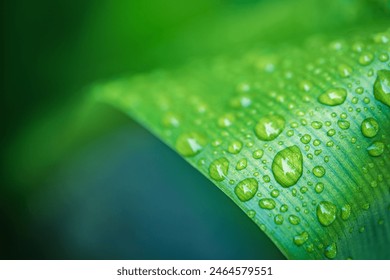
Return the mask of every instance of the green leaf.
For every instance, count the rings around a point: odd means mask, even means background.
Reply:
[[[335,40],[319,36],[309,38],[303,46],[263,47],[250,49],[238,56],[221,55],[213,59],[192,61],[182,68],[171,71],[160,70],[146,75],[120,79],[93,87],[93,95],[97,100],[110,103],[137,120],[179,153],[192,165],[211,180],[243,210],[273,241],[289,259],[375,259],[390,258],[390,251],[387,245],[390,240],[390,163],[390,105],[389,101],[390,87],[390,32],[368,35],[360,34]]]

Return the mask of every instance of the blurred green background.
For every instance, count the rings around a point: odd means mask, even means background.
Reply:
[[[148,0],[142,1],[120,0],[66,0],[51,1],[5,0],[2,11],[2,61],[3,129],[1,147],[3,179],[0,195],[0,257],[7,259],[31,258],[150,259],[219,259],[284,258],[277,249],[251,221],[219,190],[189,166],[182,159],[142,128],[120,113],[105,105],[92,105],[85,101],[85,90],[91,83],[152,70],[158,68],[173,68],[193,58],[213,56],[223,52],[238,53],[247,46],[270,46],[300,41],[311,34],[344,34],[353,29],[361,29],[368,25],[380,25],[388,19],[388,1],[342,0],[321,1],[317,0],[244,0]]]

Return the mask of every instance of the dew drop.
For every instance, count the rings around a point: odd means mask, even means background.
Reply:
[[[275,156],[272,163],[272,170],[275,180],[281,185],[286,188],[295,185],[302,175],[303,167],[303,159],[302,154],[299,148],[295,144],[294,146],[288,147],[278,152]]]
[[[247,213],[248,217],[253,218],[254,218],[254,217],[256,214],[257,213],[253,210],[249,210]]]
[[[163,119],[163,125],[167,127],[178,127],[180,124],[180,120],[179,116],[171,112],[170,112],[166,114]]]
[[[348,65],[344,64],[342,64],[338,66],[338,71],[340,76],[343,78],[349,77],[352,73],[353,69]]]
[[[377,73],[377,77],[374,83],[374,90],[373,88],[374,93],[374,97],[379,101],[388,106],[390,106],[390,71],[388,70],[379,70]]]
[[[316,193],[320,193],[323,192],[324,188],[324,184],[322,182],[318,182],[315,186],[315,189]]]
[[[379,141],[374,141],[367,149],[367,150],[370,156],[377,157],[382,155],[384,151],[385,147],[384,143]]]
[[[329,259],[334,259],[337,255],[337,247],[336,243],[333,243],[329,245],[324,249],[324,255]]]
[[[270,192],[272,193],[270,193],[273,198],[277,198],[279,196],[280,192],[279,190],[275,189]]]
[[[269,198],[259,199],[259,204],[260,208],[268,210],[271,210],[275,208],[276,206],[276,204],[274,200]]]
[[[300,139],[303,144],[308,144],[311,140],[311,136],[308,134],[304,134]]]
[[[254,151],[252,155],[254,159],[261,159],[264,153],[265,152],[261,149],[257,149],[259,150]]]
[[[379,125],[377,121],[373,118],[367,118],[362,122],[361,126],[361,130],[362,134],[366,137],[371,138],[376,136],[379,130]]]
[[[327,135],[331,137],[335,135],[336,134],[336,130],[335,129],[331,129],[327,131]]]
[[[341,216],[342,220],[346,220],[350,217],[351,211],[351,206],[349,204],[345,204],[341,209]]]
[[[247,159],[245,158],[243,158],[239,160],[236,165],[236,170],[240,170],[238,171],[245,169],[247,166]]]
[[[311,126],[315,129],[319,129],[323,126],[322,122],[318,121],[313,121],[311,124]]]
[[[290,215],[288,218],[289,222],[293,225],[298,225],[300,223],[300,219],[299,217],[294,215]]]
[[[326,172],[325,168],[321,166],[315,166],[312,170],[313,174],[317,177],[320,178],[324,176]]]
[[[275,224],[279,225],[283,224],[284,220],[283,216],[281,214],[277,214],[276,216],[275,214],[274,220]]]
[[[368,65],[373,61],[374,57],[375,56],[371,53],[369,52],[365,52],[362,54],[361,55],[358,60],[359,64],[360,64],[364,66]]]
[[[350,122],[345,120],[339,120],[338,119],[337,124],[341,129],[346,130],[350,127]]]
[[[294,235],[293,241],[295,245],[300,246],[304,244],[309,238],[309,234],[305,231],[300,234],[295,236]]]
[[[178,152],[182,155],[188,157],[194,156],[200,152],[206,144],[206,138],[202,135],[198,133],[192,132],[188,133],[185,133],[180,135],[177,140],[175,146]]]
[[[283,213],[288,211],[288,206],[285,204],[284,204],[280,207],[280,211],[283,212]]]
[[[257,137],[261,140],[265,141],[269,141],[273,140],[284,130],[285,124],[285,120],[282,116],[276,115],[269,115],[261,118],[257,123],[254,130]]]
[[[216,181],[220,181],[224,180],[228,172],[229,166],[229,161],[225,158],[219,158],[221,159],[217,159],[212,162],[209,167],[209,173],[210,177]]]
[[[225,128],[231,126],[234,121],[234,119],[235,119],[233,114],[225,114],[225,115],[219,118],[218,121],[218,126],[222,128]]]
[[[334,106],[342,104],[345,100],[347,96],[347,91],[343,88],[332,88],[323,93],[318,97],[318,101],[322,104],[330,106]]]
[[[240,152],[243,146],[242,142],[238,140],[234,140],[236,141],[231,142],[228,147],[228,152],[232,154],[236,154]]]
[[[258,182],[256,179],[252,178],[248,178],[239,182],[236,186],[234,191],[236,195],[240,201],[244,202],[248,201],[254,197],[258,189]]]
[[[316,212],[318,220],[323,226],[328,226],[332,224],[335,221],[336,217],[337,207],[332,203],[327,201],[323,201],[318,204]]]

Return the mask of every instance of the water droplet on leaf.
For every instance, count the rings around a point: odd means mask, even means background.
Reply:
[[[302,154],[298,146],[294,145],[295,146],[288,147],[278,152],[275,156],[272,163],[272,170],[275,180],[281,185],[286,188],[295,185],[302,175],[303,167],[303,159]]]
[[[221,181],[224,180],[228,172],[229,165],[229,161],[225,158],[221,158],[216,160],[215,160],[210,164],[209,169],[209,174],[211,178],[217,181]]]
[[[321,201],[317,207],[317,208],[316,212],[318,220],[323,226],[328,226],[332,224],[335,220],[336,218],[337,208],[333,203],[326,201]]]
[[[285,122],[284,118],[278,115],[269,115],[261,118],[257,123],[254,130],[257,137],[261,140],[266,141],[270,141],[274,139],[283,131],[285,126]]]
[[[236,186],[234,191],[240,201],[244,202],[248,201],[254,197],[258,189],[258,182],[256,179],[252,178],[248,178],[239,182]]]

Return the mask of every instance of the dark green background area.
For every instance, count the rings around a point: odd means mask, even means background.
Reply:
[[[172,0],[130,1],[86,0],[82,1],[14,0],[3,2],[2,17],[2,110],[3,127],[1,141],[2,168],[3,172],[0,194],[0,258],[5,259],[266,259],[284,258],[280,252],[243,212],[210,182],[187,164],[176,154],[142,128],[111,108],[100,108],[100,120],[84,124],[81,130],[92,131],[86,139],[78,142],[55,162],[51,162],[38,176],[29,176],[39,159],[15,147],[15,140],[29,142],[24,136],[25,129],[35,131],[35,123],[43,120],[57,128],[58,111],[62,111],[60,124],[68,122],[67,106],[72,106],[81,100],[83,89],[92,82],[110,79],[119,75],[146,72],[159,67],[174,67],[197,55],[212,55],[226,45],[194,44],[192,39],[206,36],[196,27],[199,22],[212,21],[252,7],[257,1],[226,1],[206,0],[176,1]],[[53,152],[49,148],[54,144],[61,146],[67,139],[58,139],[42,135],[36,154],[43,157]],[[30,164],[26,170],[10,163],[12,159]],[[44,126],[39,128],[49,135],[52,128]],[[194,30],[193,36],[185,30]],[[234,39],[229,44],[238,44]]]

